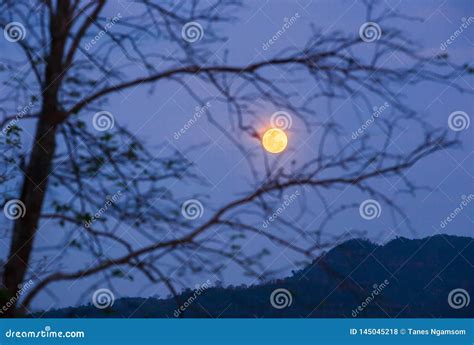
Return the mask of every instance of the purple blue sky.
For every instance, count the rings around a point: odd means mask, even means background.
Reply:
[[[250,172],[241,153],[229,139],[202,117],[177,140],[173,137],[192,117],[198,104],[177,83],[165,82],[159,85],[150,93],[148,87],[138,87],[112,97],[104,108],[112,113],[117,121],[146,142],[154,153],[166,148],[174,148],[184,152],[196,165],[196,171],[207,182],[207,186],[188,184],[174,186],[176,192],[183,198],[195,193],[202,195],[205,214],[244,191],[251,190]],[[415,182],[433,187],[428,190],[420,190],[415,196],[397,195],[396,200],[402,205],[416,231],[414,236],[403,223],[395,225],[383,204],[381,217],[371,221],[363,220],[355,208],[332,220],[326,230],[333,234],[362,230],[367,231],[367,237],[383,243],[396,236],[423,237],[439,233],[455,235],[472,236],[474,218],[472,205],[444,228],[440,228],[440,222],[459,206],[462,196],[474,193],[473,124],[459,134],[463,144],[460,148],[439,152],[427,158],[408,171],[407,176]],[[359,28],[365,21],[365,12],[360,2],[348,0],[305,0],[293,1],[280,0],[276,1],[246,1],[245,7],[233,14],[239,18],[236,23],[222,26],[222,35],[229,38],[224,42],[216,42],[212,49],[216,61],[221,60],[228,49],[228,64],[243,65],[255,60],[266,59],[286,48],[301,47],[311,34],[310,27],[314,25],[326,33],[337,31],[358,34]],[[406,1],[386,0],[380,2],[387,8],[392,7],[407,15],[420,17],[424,21],[398,22],[409,37],[422,44],[420,51],[427,55],[440,54],[440,47],[460,26],[463,18],[474,16],[474,3],[470,1]],[[415,86],[407,85],[400,89],[406,103],[431,120],[433,125],[447,128],[448,115],[455,111],[465,111],[471,118],[474,113],[472,95],[463,95],[445,85],[423,83]],[[289,132],[289,148],[284,154],[284,160],[304,161],[314,154],[319,138],[317,133],[309,133],[298,119],[294,118],[293,126]],[[324,101],[315,110],[317,120],[335,119],[342,124],[349,140],[351,135],[363,123],[356,113],[358,105],[349,100],[340,100],[329,109]],[[229,129],[246,149],[261,155],[261,149],[257,140],[232,130],[226,106],[214,100],[215,93],[190,76],[187,83],[200,94],[209,98],[212,114],[222,126]],[[60,291],[58,300],[45,293],[36,300],[34,307],[41,309],[75,304],[90,281],[85,280],[72,284],[68,282],[52,286],[53,290]],[[474,50],[474,24],[446,48],[449,55],[457,63],[472,62]],[[114,286],[119,296],[139,296],[162,295],[165,289],[138,281],[132,282],[119,281]],[[309,226],[320,215],[322,206],[309,200],[308,212],[302,217],[294,219],[298,213],[299,201],[291,205],[289,211],[283,215],[289,221],[297,221],[301,227]],[[271,257],[266,264],[274,268],[283,268],[281,276],[286,276],[296,267],[293,263],[301,258],[284,250]],[[280,29],[285,19],[297,14],[300,18],[266,51],[261,46]],[[261,116],[254,118],[255,125],[265,126],[275,109],[263,102],[254,109]],[[402,150],[406,145],[418,139],[419,133],[411,128],[405,128],[394,143]],[[249,283],[253,281],[231,266],[225,283],[232,284]],[[343,193],[339,191],[327,196],[359,202],[368,198],[353,189]],[[378,187],[388,193],[396,193],[400,181],[379,179]],[[133,5],[125,9],[126,4],[119,1],[107,11],[111,14],[119,12],[124,16],[133,11]],[[312,86],[313,80],[294,85],[296,93],[305,95]],[[45,230],[46,235],[39,238],[38,246],[54,237],[55,228]],[[0,38],[2,54],[16,54],[12,47]],[[473,89],[473,77],[460,77],[457,82]],[[289,72],[274,70],[283,78],[293,78]],[[247,244],[249,250],[262,246],[258,241]],[[188,280],[189,287],[199,283],[199,278],[193,277]],[[373,98],[373,106],[381,106],[385,100]],[[81,115],[89,122],[93,113]],[[69,258],[70,268],[75,266],[75,258]],[[395,55],[390,63],[402,63]],[[149,47],[166,51],[166,46]],[[368,113],[362,119],[368,118],[372,114]]]

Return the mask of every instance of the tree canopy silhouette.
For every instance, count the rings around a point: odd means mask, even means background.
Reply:
[[[152,282],[164,284],[176,297],[180,277],[170,277],[168,270],[179,268],[185,273],[203,271],[220,274],[229,260],[247,274],[263,279],[268,275],[262,260],[274,252],[275,245],[297,252],[311,260],[321,250],[332,246],[341,238],[321,236],[330,220],[345,210],[359,206],[352,203],[333,203],[323,194],[326,189],[353,188],[376,198],[390,207],[394,217],[406,218],[401,207],[373,184],[380,176],[400,178],[399,190],[413,193],[417,188],[403,172],[427,156],[458,143],[456,137],[450,137],[445,129],[435,127],[403,100],[403,87],[423,82],[448,83],[458,91],[466,91],[456,78],[468,71],[466,66],[456,65],[445,55],[425,56],[406,33],[391,24],[395,21],[415,19],[375,6],[374,2],[366,1],[366,22],[376,22],[384,29],[380,38],[368,44],[357,33],[323,32],[314,26],[304,46],[275,52],[274,57],[257,59],[241,65],[232,63],[228,53],[217,55],[215,50],[226,40],[222,28],[238,21],[237,11],[242,4],[239,0],[189,1],[135,0],[133,13],[118,13],[111,1],[51,0],[3,0],[0,6],[0,24],[7,36],[12,23],[20,23],[20,33],[10,32],[12,44],[22,48],[17,52],[1,56],[2,163],[2,204],[16,198],[24,206],[25,214],[13,220],[8,234],[10,246],[2,274],[6,299],[15,294],[20,284],[31,278],[36,282],[20,304],[10,310],[10,315],[27,308],[36,296],[56,282],[80,279],[97,275],[97,284],[129,275],[129,270],[143,275]],[[193,163],[178,151],[166,152],[152,148],[112,117],[114,124],[108,131],[98,131],[83,119],[85,115],[104,112],[113,96],[127,97],[126,91],[147,87],[159,99],[157,87],[179,84],[196,103],[217,102],[226,104],[231,125],[223,128],[210,107],[206,112],[205,118],[231,140],[244,156],[250,173],[248,188],[225,204],[206,209],[206,218],[191,222],[181,216],[182,199],[170,188],[177,182],[202,183],[193,170]],[[260,139],[261,134],[255,123],[258,113],[254,106],[262,101],[301,120],[309,134],[318,131],[320,139],[316,154],[303,161],[284,162],[267,160],[263,153],[250,153],[238,139],[242,135]],[[344,141],[341,124],[331,120],[321,120],[317,104],[324,102],[330,107],[335,101],[350,98],[360,100],[372,114],[372,96],[390,103],[390,115],[376,122],[382,137],[367,132],[356,140]],[[324,205],[325,214],[309,232],[278,217],[271,226],[288,228],[293,235],[263,229],[260,225],[287,193],[295,189],[316,195]],[[41,249],[33,244],[44,228],[53,224],[62,226],[63,245]],[[420,132],[419,140],[401,152],[390,147],[391,140],[408,127]],[[242,250],[239,243],[245,235],[265,238],[261,249],[252,253]],[[69,251],[79,251],[87,259],[80,268],[67,268],[64,261]],[[22,126],[30,122],[36,131],[28,147],[21,146]],[[198,38],[184,39],[181,32],[188,23],[199,23]],[[315,86],[300,96],[292,86],[310,80]],[[191,77],[208,88],[213,97],[203,96],[189,81]],[[385,63],[395,51],[401,59],[399,66]],[[119,230],[124,227],[133,231],[141,241],[127,237]],[[291,72],[292,79],[279,78],[277,71]],[[292,240],[295,235],[308,240],[303,245]],[[219,237],[210,235],[218,229]],[[18,107],[26,110],[19,116]]]

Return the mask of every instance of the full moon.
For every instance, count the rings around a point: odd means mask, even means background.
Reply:
[[[271,128],[264,133],[262,140],[262,144],[265,150],[271,153],[279,153],[285,150],[287,146],[288,140],[286,133],[282,130],[278,128]]]

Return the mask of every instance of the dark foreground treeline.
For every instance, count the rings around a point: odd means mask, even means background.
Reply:
[[[442,235],[417,240],[395,239],[381,247],[366,240],[350,240],[324,254],[303,270],[296,272],[290,277],[258,286],[242,287],[212,287],[198,292],[188,290],[178,297],[183,306],[179,312],[175,299],[135,298],[117,299],[111,308],[100,310],[92,305],[48,311],[42,317],[196,317],[202,318],[217,317],[223,318],[282,317],[298,318],[303,317],[427,317],[474,317],[474,302],[466,305],[468,296],[453,295],[451,304],[460,309],[452,308],[448,302],[449,293],[454,289],[463,289],[474,297],[474,243],[472,238]],[[291,295],[291,304],[281,309],[273,307],[270,298],[273,291],[280,288],[286,289]],[[275,305],[288,305],[290,300],[283,293],[273,301]]]

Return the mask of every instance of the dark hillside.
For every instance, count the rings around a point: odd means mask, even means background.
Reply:
[[[341,244],[316,260],[310,265],[287,278],[257,286],[233,288],[212,287],[204,291],[182,313],[182,317],[290,317],[294,318],[307,317],[474,317],[473,303],[459,309],[452,308],[448,302],[448,295],[453,289],[462,288],[472,295],[474,291],[474,243],[472,238],[440,235],[417,240],[398,238],[382,246],[377,245],[365,240],[351,240]],[[133,317],[174,317],[177,306],[173,299],[162,300],[151,298],[123,298],[115,301],[112,307],[106,310],[100,310],[91,305],[80,307],[49,311],[42,317],[127,317],[133,312]],[[281,309],[274,308],[270,302],[270,297],[273,291],[279,288],[287,289],[291,295],[291,305]],[[180,297],[183,302],[193,295],[193,291],[187,290]]]

